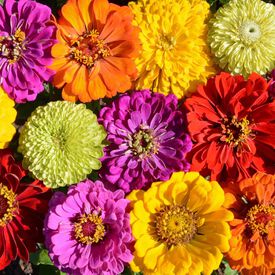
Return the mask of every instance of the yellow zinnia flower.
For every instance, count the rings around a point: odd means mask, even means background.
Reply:
[[[131,268],[135,271],[141,270],[145,274],[189,274],[196,275],[202,272],[206,275],[218,268],[223,256],[222,253],[229,250],[229,246],[230,230],[227,221],[233,220],[233,213],[221,207],[224,201],[224,193],[219,184],[215,181],[210,182],[206,180],[196,172],[177,172],[172,175],[171,179],[165,182],[155,182],[147,191],[139,190],[132,191],[127,198],[132,201],[132,210],[130,214],[130,221],[133,235],[136,241],[135,246],[134,258],[131,264]]]
[[[8,97],[8,95],[4,92],[2,88],[0,88],[0,119],[1,123],[0,132],[0,149],[7,147],[8,143],[13,137],[16,131],[14,126],[11,124],[15,121],[16,115],[16,110],[12,107],[14,107],[14,101]]]
[[[209,15],[209,4],[203,0],[180,0],[176,1],[170,0],[140,0],[136,3],[131,1],[129,5],[135,15],[134,24],[138,26],[141,30],[139,35],[142,45],[141,55],[136,59],[136,63],[139,73],[139,77],[136,82],[136,88],[141,89],[148,88],[164,94],[173,93],[179,98],[183,97],[188,92],[194,90],[197,84],[205,82],[207,77],[214,73],[206,44],[207,27],[205,22]]]

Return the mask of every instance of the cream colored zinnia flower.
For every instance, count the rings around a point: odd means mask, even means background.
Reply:
[[[208,39],[211,49],[217,60],[220,67],[234,74],[241,74],[247,77],[250,73],[255,72],[260,74],[264,74],[275,67],[275,6],[259,0],[232,0],[218,10],[213,19],[210,20]]]
[[[188,91],[192,91],[198,83],[205,82],[207,77],[214,72],[208,54],[208,50],[205,42],[207,31],[207,27],[205,23],[209,15],[209,6],[207,2],[203,0],[177,0],[179,1],[167,0],[158,1],[156,0],[140,0],[136,3],[132,2],[129,5],[135,16],[134,22],[141,30],[139,35],[142,45],[141,53],[136,62],[140,76],[136,82],[136,89],[148,88],[160,92],[164,94],[173,93],[179,98],[183,97]]]

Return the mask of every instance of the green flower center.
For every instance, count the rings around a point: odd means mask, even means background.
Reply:
[[[67,139],[65,136],[65,134],[61,131],[60,130],[60,134],[53,134],[52,139],[53,144],[55,147],[55,148],[60,150],[63,151],[65,147]]]
[[[132,135],[129,146],[132,150],[133,154],[139,156],[143,158],[152,154],[156,154],[158,151],[158,144],[155,139],[152,133],[152,130],[148,129],[143,129],[143,126],[139,131]]]
[[[105,234],[105,229],[102,218],[100,216],[92,214],[83,214],[74,224],[74,229],[75,237],[80,243],[88,245],[91,244],[100,242],[104,238]]]
[[[15,63],[21,56],[22,51],[24,48],[23,43],[25,39],[25,33],[19,29],[17,29],[14,35],[0,37],[0,53],[2,57],[6,57],[9,61],[10,64]]]
[[[77,38],[77,40],[72,40],[71,43],[70,58],[71,58],[84,65],[89,68],[92,68],[97,60],[106,57],[110,55],[110,50],[103,40],[99,39],[99,32],[94,29],[89,32],[85,33]]]
[[[198,228],[204,223],[203,219],[198,217],[197,214],[191,211],[184,206],[170,205],[171,206],[166,206],[159,211],[159,212],[155,214],[155,234],[158,240],[166,243],[169,247],[173,245],[178,245],[190,242],[196,233]]]
[[[245,142],[248,137],[249,136],[250,136],[252,132],[249,126],[250,124],[249,120],[246,119],[248,118],[244,118],[239,121],[234,115],[231,119],[225,118],[221,126],[222,127],[222,131],[225,136],[223,139],[225,142],[230,144],[235,147],[236,147],[241,143]]]
[[[247,219],[249,228],[254,232],[259,231],[260,235],[268,234],[268,230],[271,229],[275,229],[275,209],[274,205],[256,205],[251,208],[250,209],[247,214]]]
[[[246,21],[242,23],[239,29],[240,33],[240,37],[241,39],[244,43],[249,45],[253,43],[259,39],[261,35],[261,31],[259,25],[256,23],[252,21]]]

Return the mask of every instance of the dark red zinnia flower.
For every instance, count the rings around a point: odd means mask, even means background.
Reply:
[[[43,242],[43,237],[42,232],[44,215],[48,208],[48,201],[51,195],[50,190],[37,180],[30,183],[21,182],[22,178],[26,175],[26,171],[22,168],[21,164],[16,163],[14,158],[9,149],[0,150],[0,271],[8,265],[15,259],[18,257],[25,261],[29,261],[29,252],[35,251],[37,242]]]
[[[188,110],[187,118],[188,120],[188,128],[194,145],[188,156],[191,162],[191,170],[200,171],[203,176],[211,175],[212,180],[218,180],[221,182],[232,180],[237,181],[251,176],[257,171],[267,172],[272,174],[275,173],[275,101],[270,98],[268,92],[268,84],[264,78],[255,73],[251,74],[247,81],[241,75],[233,76],[227,73],[222,73],[210,79],[205,86],[199,86],[196,93],[186,100],[185,106]]]

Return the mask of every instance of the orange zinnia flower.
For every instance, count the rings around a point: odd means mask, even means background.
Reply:
[[[226,196],[226,201],[225,206],[233,212],[235,219],[230,223],[232,236],[230,243],[231,248],[228,254],[228,258],[229,262],[233,268],[240,270],[245,274],[259,274],[263,275],[270,274],[275,267],[275,176],[258,172],[253,177],[244,180],[240,182],[238,187],[234,184],[225,188]]]
[[[61,16],[58,21],[57,25],[58,29],[57,34],[58,44],[55,44],[52,49],[52,54],[55,59],[51,69],[56,71],[53,83],[56,87],[63,88],[62,95],[65,100],[88,102],[107,96],[112,97],[118,92],[124,92],[131,88],[131,81],[135,79],[137,71],[134,62],[134,58],[138,55],[140,44],[138,38],[139,29],[131,25],[133,17],[131,10],[127,7],[120,7],[114,4],[110,4],[107,0],[70,0],[61,8]]]

